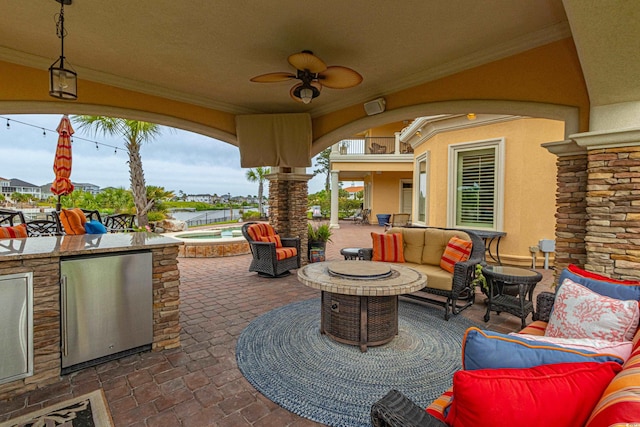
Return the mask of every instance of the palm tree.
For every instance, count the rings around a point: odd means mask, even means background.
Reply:
[[[264,182],[266,179],[266,175],[270,174],[271,172],[270,168],[266,167],[259,167],[247,170],[246,175],[246,179],[251,182],[258,182],[258,207],[261,218],[263,215],[263,192]]]
[[[91,131],[94,135],[101,134],[107,136],[120,136],[124,138],[129,160],[130,183],[137,215],[138,226],[145,227],[148,223],[147,213],[153,205],[153,200],[147,201],[146,187],[140,152],[142,144],[151,141],[160,134],[160,126],[152,123],[134,120],[97,116],[82,115],[72,117],[72,121],[79,124],[79,129]]]

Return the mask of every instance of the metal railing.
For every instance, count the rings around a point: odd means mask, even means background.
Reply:
[[[338,143],[338,153],[342,155],[367,155],[396,154],[395,144],[396,140],[394,136],[390,137],[368,137],[344,139]],[[413,150],[409,144],[401,142],[400,145],[400,154],[408,154],[413,153]]]

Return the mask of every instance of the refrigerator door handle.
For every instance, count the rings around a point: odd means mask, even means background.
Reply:
[[[61,290],[61,332],[62,350],[63,356],[68,356],[68,341],[67,318],[67,275],[62,275],[60,280]]]

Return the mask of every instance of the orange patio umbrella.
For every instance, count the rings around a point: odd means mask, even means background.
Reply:
[[[59,134],[55,157],[53,167],[55,178],[50,189],[54,195],[58,195],[58,202],[55,209],[59,212],[61,208],[60,197],[71,193],[74,189],[74,185],[71,183],[70,178],[72,163],[71,137],[74,132],[67,114],[65,114],[62,119],[56,130]]]

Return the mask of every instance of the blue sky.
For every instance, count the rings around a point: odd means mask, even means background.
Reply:
[[[178,194],[179,189],[188,194],[212,194],[257,195],[257,184],[248,182],[245,177],[246,169],[240,168],[240,154],[236,147],[212,138],[185,131],[163,127],[162,134],[151,143],[143,146],[141,153],[147,185],[161,186]],[[53,181],[53,161],[57,139],[56,129],[62,115],[0,115],[0,152],[4,161],[0,167],[0,177],[9,179],[16,178],[37,185],[42,185]],[[73,147],[72,181],[90,183],[103,187],[129,187],[128,157],[122,139],[98,137],[76,130]],[[322,189],[324,180],[323,176],[316,176],[309,183],[309,190],[312,194]],[[120,148],[114,154],[114,148],[107,147],[83,140],[78,138],[83,138]],[[28,126],[15,121],[27,123],[34,126]],[[308,167],[307,172],[311,173],[313,169]],[[10,130],[6,125],[9,118]]]

